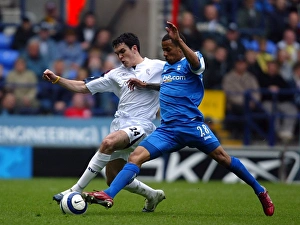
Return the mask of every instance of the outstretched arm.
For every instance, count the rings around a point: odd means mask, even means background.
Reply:
[[[155,90],[159,91],[160,89],[160,83],[147,83],[140,80],[136,78],[131,78],[127,81],[128,87],[130,90],[134,90],[135,86],[137,88],[146,88],[151,90]]]
[[[200,67],[200,62],[197,56],[193,50],[188,47],[185,43],[180,37],[179,32],[176,26],[172,23],[168,21],[167,22],[167,27],[165,28],[169,35],[172,40],[176,42],[182,51],[189,63],[192,69],[199,69]]]
[[[43,74],[43,79],[53,83],[54,84],[58,84],[63,87],[73,92],[82,93],[90,93],[89,89],[86,86],[84,82],[84,81],[71,80],[58,76],[48,69],[46,69]]]

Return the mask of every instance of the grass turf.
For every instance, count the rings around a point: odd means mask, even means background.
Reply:
[[[56,202],[52,201],[52,196],[57,193],[73,185],[78,180],[74,178],[35,178],[30,180],[0,180],[0,191],[1,195],[0,206],[0,225],[27,225],[42,224],[63,225],[67,224],[82,225],[94,224],[109,225],[141,225],[145,224],[162,225],[188,225],[192,224],[227,225],[248,224],[285,225],[300,224],[300,205],[299,190],[300,186],[296,184],[290,185],[279,183],[275,184],[271,183],[261,183],[268,189],[273,201],[275,205],[275,213],[271,218],[264,215],[261,204],[253,192],[251,188],[244,184],[224,184],[220,182],[214,181],[207,183],[188,183],[184,181],[169,183],[149,183],[153,188],[165,190],[166,198],[158,207],[154,213],[141,213],[144,202],[144,198],[122,190],[116,197],[114,206],[108,210],[98,205],[89,205],[86,214],[76,216],[62,214],[59,207]],[[94,189],[105,189],[106,185],[103,179],[94,179],[86,189],[88,192]]]

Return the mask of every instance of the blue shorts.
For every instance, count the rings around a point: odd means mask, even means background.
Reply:
[[[192,148],[196,148],[203,152],[207,154],[211,153],[214,150],[221,144],[216,137],[210,129],[204,122],[199,119],[182,123],[175,122],[163,123],[149,136],[142,141],[139,145],[144,147],[148,150],[150,154],[150,158],[153,159],[165,154],[177,151],[187,146]]]

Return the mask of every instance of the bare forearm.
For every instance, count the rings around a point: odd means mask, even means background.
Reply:
[[[154,90],[159,91],[160,89],[160,83],[145,83],[145,88],[152,90]]]
[[[61,77],[57,83],[58,84],[63,87],[73,92],[82,93],[88,93],[90,92],[86,86],[84,82],[85,81],[72,80],[66,79]]]
[[[184,54],[186,58],[190,64],[192,68],[198,68],[200,67],[200,63],[198,58],[194,51],[187,46],[182,39],[178,39],[180,40],[178,42],[179,46]]]
[[[57,84],[73,92],[82,93],[88,93],[90,92],[83,81],[72,80],[66,79],[56,75],[55,73],[48,69],[46,69],[43,74],[43,79],[44,79],[52,83],[53,84]]]
[[[130,78],[127,82],[129,89],[133,91],[136,88],[140,89],[144,88],[152,90],[156,90],[159,91],[160,89],[160,83],[147,83],[140,80],[136,78]]]

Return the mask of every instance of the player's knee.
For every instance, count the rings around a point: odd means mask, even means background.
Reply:
[[[217,162],[221,165],[222,165],[227,168],[228,167],[230,166],[230,160],[228,160],[228,158],[224,155],[219,155],[217,159]]]
[[[140,167],[141,167],[141,165],[145,162],[150,159],[150,155],[148,151],[142,147],[139,147],[137,148],[131,153],[129,157],[128,162],[132,163]]]
[[[224,149],[220,147],[219,147],[211,153],[210,156],[215,160],[221,165],[227,168],[228,167],[230,166],[230,162],[231,160],[230,156],[226,153]]]
[[[113,143],[114,145],[113,141],[107,138],[105,138],[102,142],[100,148],[100,152],[105,153],[112,153],[111,151],[113,148]]]

